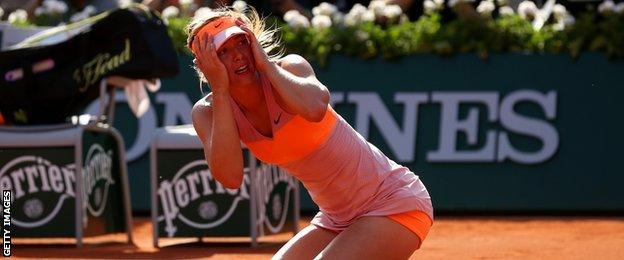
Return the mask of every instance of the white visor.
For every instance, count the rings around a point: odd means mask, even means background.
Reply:
[[[216,50],[217,50],[231,37],[238,34],[246,34],[246,32],[239,27],[237,26],[232,26],[220,32],[214,36],[214,38],[213,42],[215,46]]]

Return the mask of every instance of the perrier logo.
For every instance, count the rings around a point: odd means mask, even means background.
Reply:
[[[241,201],[250,199],[249,188],[250,183],[249,174],[249,168],[245,168],[245,173],[243,177],[243,183],[239,189],[229,189],[225,188],[217,181],[213,177],[205,160],[196,160],[187,164],[178,170],[173,178],[169,180],[164,180],[159,183],[157,193],[159,203],[162,210],[162,215],[158,217],[158,222],[165,221],[165,230],[168,237],[172,237],[177,233],[177,224],[185,223],[184,224],[197,229],[209,229],[220,225],[228,220],[232,215]]]
[[[83,65],[83,67],[75,70],[73,74],[73,79],[82,87],[78,89],[83,92],[91,85],[95,84],[102,76],[128,62],[131,58],[131,51],[130,53],[131,46],[130,41],[127,37],[124,42],[124,49],[120,52],[116,54],[104,53],[99,53],[91,60]]]
[[[256,169],[254,176],[255,195],[258,199],[260,203],[256,203],[256,210],[258,218],[256,226],[260,232],[260,236],[264,236],[263,224],[271,234],[278,233],[283,229],[284,225],[288,218],[288,211],[294,192],[298,184],[295,178],[282,169],[274,165],[260,163]]]
[[[83,169],[84,190],[87,199],[83,201],[89,213],[98,218],[106,208],[107,203],[111,186],[115,184],[112,174],[113,161],[112,156],[114,152],[110,149],[106,152],[103,147],[97,143],[91,145],[85,158]]]
[[[76,177],[74,164],[62,165],[58,165],[50,161],[38,156],[28,155],[24,155],[15,158],[4,165],[0,170],[0,185],[2,189],[9,189],[14,192],[13,203],[17,209],[12,216],[11,223],[19,227],[26,228],[37,228],[45,225],[57,216],[64,204],[68,199],[75,198],[75,193],[74,186]]]

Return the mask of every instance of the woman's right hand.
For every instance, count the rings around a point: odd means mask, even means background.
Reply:
[[[227,69],[219,59],[217,55],[213,39],[213,36],[209,36],[203,40],[200,36],[195,38],[196,43],[193,46],[193,51],[196,57],[193,62],[201,71],[208,81],[212,92],[219,93],[227,93],[229,89],[229,81]]]

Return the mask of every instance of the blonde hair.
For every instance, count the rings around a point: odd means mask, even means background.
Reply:
[[[227,16],[242,20],[254,35],[268,56],[270,61],[276,61],[282,57],[284,53],[284,51],[281,46],[281,40],[277,34],[279,30],[275,27],[271,28],[267,28],[265,24],[265,20],[259,16],[257,12],[253,7],[249,6],[240,12],[233,9],[233,8],[225,6],[207,12],[203,12],[199,15],[193,17],[187,27],[187,48],[190,49],[190,45],[197,33],[203,26],[220,17]],[[200,79],[200,91],[201,89],[201,82],[207,82],[207,81],[202,72],[195,65],[194,68],[197,72]]]

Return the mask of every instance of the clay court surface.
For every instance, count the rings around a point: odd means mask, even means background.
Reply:
[[[624,217],[532,217],[438,217],[423,247],[412,256],[413,259],[592,259],[624,259]],[[153,248],[152,243],[152,228],[148,218],[135,218],[133,233],[136,245],[123,244],[124,236],[118,235],[94,239],[90,238],[82,248],[67,244],[68,240],[55,239],[56,245],[49,245],[50,240],[13,239],[12,256],[18,258],[95,258],[104,259],[113,258],[130,259],[134,258],[151,259],[195,259],[199,258],[214,259],[267,259],[283,245],[292,234],[275,235],[262,238],[259,247],[251,248],[248,239],[205,239],[201,244],[194,239],[161,240],[162,248]],[[307,225],[309,217],[301,221],[301,226]],[[102,242],[101,240],[112,240],[118,242]]]

